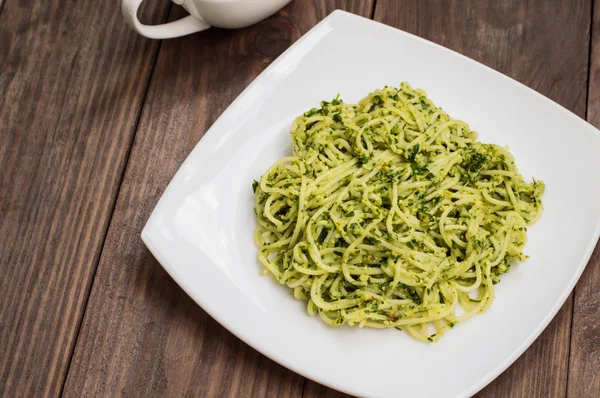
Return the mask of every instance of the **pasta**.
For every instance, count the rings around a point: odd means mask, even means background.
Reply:
[[[373,92],[354,105],[344,103],[339,97],[301,115],[292,124],[293,155],[279,160],[253,186],[255,193],[255,212],[258,223],[255,233],[259,261],[276,280],[292,289],[295,298],[306,301],[308,312],[335,327],[344,324],[380,328],[398,328],[423,341],[436,341],[454,325],[488,309],[494,298],[494,286],[515,260],[523,261],[527,227],[539,218],[542,208],[540,199],[545,187],[542,181],[524,182],[509,151],[504,147],[477,142],[477,135],[466,123],[452,118],[428,99],[425,92],[402,82],[399,88],[387,87]]]

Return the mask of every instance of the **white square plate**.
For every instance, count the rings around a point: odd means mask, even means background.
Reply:
[[[228,108],[187,158],[159,201],[142,233],[143,241],[177,283],[216,320],[248,344],[283,365],[311,379],[344,392],[364,396],[462,397],[474,394],[507,368],[537,337],[560,308],[585,267],[600,233],[600,181],[595,175],[600,166],[600,132],[564,108],[519,83],[468,58],[420,38],[358,16],[336,11],[316,26],[275,61]],[[383,85],[396,85],[407,80],[414,88],[423,88],[437,105],[443,107],[451,116],[467,121],[484,142],[510,146],[522,174],[545,180],[547,189],[543,198],[545,209],[539,222],[529,229],[526,251],[532,259],[513,268],[496,287],[496,299],[489,311],[455,327],[436,344],[422,344],[400,331],[351,328],[331,328],[305,312],[305,303],[295,301],[285,286],[278,285],[271,277],[261,276],[253,238],[254,221],[252,183],[276,160],[292,153],[288,130],[294,117],[339,93],[350,104]]]

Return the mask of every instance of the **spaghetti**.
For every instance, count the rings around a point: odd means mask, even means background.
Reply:
[[[280,159],[254,184],[257,224],[255,235],[259,260],[278,282],[291,288],[296,299],[307,301],[308,312],[335,326],[344,324],[404,330],[421,341],[435,341],[456,324],[488,309],[494,299],[494,286],[515,260],[524,260],[523,247],[526,241],[526,228],[538,219],[542,208],[540,197],[545,189],[542,181],[526,183],[518,172],[514,159],[505,147],[477,142],[477,134],[462,121],[453,119],[428,99],[423,91],[402,82],[399,89],[388,87],[375,91],[355,105],[346,104],[337,98],[305,113],[294,121],[290,132],[294,147],[293,156]]]

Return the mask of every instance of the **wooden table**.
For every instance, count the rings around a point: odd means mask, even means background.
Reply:
[[[120,1],[0,0],[0,396],[132,396],[333,397],[341,395],[287,370],[247,346],[214,321],[177,286],[142,244],[139,233],[163,190],[189,152],[224,109],[280,53],[334,9],[341,8],[391,25],[454,49],[528,85],[596,125],[600,125],[600,5],[592,0],[554,1],[538,0],[490,1],[348,0],[295,1],[276,15],[255,26],[235,31],[215,30],[163,42],[144,39],[125,26],[119,12]],[[575,290],[547,329],[519,360],[478,395],[484,397],[600,397],[600,252],[598,248]],[[147,0],[143,10],[143,20],[157,23],[182,17],[184,11],[164,0]]]

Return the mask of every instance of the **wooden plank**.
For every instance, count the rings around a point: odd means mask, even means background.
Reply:
[[[167,275],[142,244],[139,234],[157,200],[183,160],[217,117],[248,84],[291,43],[336,7],[349,9],[354,12],[370,16],[372,3],[356,1],[296,1],[273,17],[250,28],[232,31],[213,29],[195,35],[163,43],[131,155],[101,258],[64,391],[66,396],[110,396],[118,394],[128,396],[259,396],[300,397],[304,379],[259,354],[230,334],[203,312]],[[183,15],[179,7],[175,7],[174,19]]]
[[[568,397],[576,398],[581,397],[595,397],[600,396],[600,292],[598,288],[600,284],[600,245],[596,247],[588,265],[576,287],[575,292],[573,319],[573,326],[571,338],[571,347],[569,364],[568,387]]]
[[[158,48],[158,43],[141,39],[123,24],[118,11],[118,2],[68,2],[54,0],[26,2],[7,1],[0,15],[0,290],[0,396],[57,396],[61,391],[111,214]],[[166,20],[168,6],[162,3],[145,10],[155,20]]]
[[[588,265],[575,289],[574,298],[573,327],[571,334],[571,345],[569,365],[568,386],[568,397],[574,398],[600,396],[600,288],[600,245],[597,245]],[[591,42],[590,67],[587,108],[587,120],[595,126],[600,128],[600,3],[596,0],[594,7]]]

